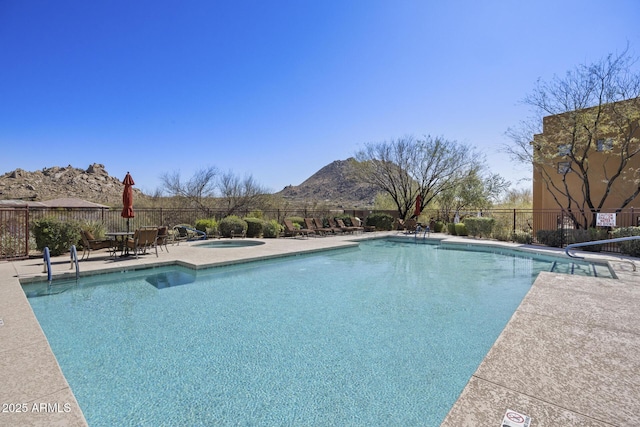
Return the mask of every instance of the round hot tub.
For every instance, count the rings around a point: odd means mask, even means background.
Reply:
[[[196,246],[204,248],[239,248],[246,247],[257,246],[265,244],[265,242],[256,241],[248,240],[236,240],[232,239],[230,240],[222,240],[208,241],[204,243],[196,245]]]

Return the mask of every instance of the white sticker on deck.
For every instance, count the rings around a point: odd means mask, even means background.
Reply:
[[[502,422],[501,427],[530,427],[531,422],[531,418],[529,416],[525,415],[513,410],[508,409],[506,412]]]

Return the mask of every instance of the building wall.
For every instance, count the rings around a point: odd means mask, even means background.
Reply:
[[[618,170],[620,155],[619,141],[624,141],[624,137],[620,137],[618,127],[611,125],[611,120],[606,120],[610,111],[615,111],[611,115],[619,119],[618,112],[623,111],[633,119],[627,130],[632,137],[630,148],[640,150],[640,131],[638,127],[638,118],[640,114],[640,101],[635,100],[625,101],[600,108],[596,107],[585,110],[544,117],[543,122],[543,133],[534,136],[533,198],[533,210],[568,208],[568,198],[552,188],[547,188],[546,180],[564,189],[565,183],[573,197],[579,199],[578,206],[572,205],[573,209],[590,209],[583,202],[582,181],[577,173],[568,172],[563,184],[563,174],[558,172],[559,163],[572,161],[569,157],[561,153],[563,144],[575,144],[575,147],[582,147],[589,140],[592,145],[588,154],[588,172],[592,202],[597,207],[606,191],[606,177],[614,174]],[[602,207],[602,211],[611,211],[619,208],[622,204],[638,187],[640,179],[640,153],[630,159],[625,169],[626,176],[618,178],[614,183]],[[601,120],[596,134],[583,131],[597,120]],[[626,209],[633,208],[640,210],[640,195],[634,201],[627,205]],[[603,141],[603,151],[597,151],[598,140]],[[560,205],[554,198],[554,193],[558,198]]]

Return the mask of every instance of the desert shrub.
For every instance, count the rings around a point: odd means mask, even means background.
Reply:
[[[476,217],[469,217],[464,219],[464,223],[469,235],[476,237],[485,237],[491,235],[491,232],[496,221],[492,218]]]
[[[388,230],[386,231],[392,230],[393,221],[393,217],[391,215],[384,213],[374,213],[367,216],[365,222],[366,226],[374,226],[378,230]]]
[[[533,237],[531,233],[526,231],[516,230],[513,234],[513,239],[516,243],[525,244],[531,244],[533,241]]]
[[[6,231],[6,227],[0,224],[0,258],[6,257],[9,258],[14,257],[17,255],[22,242],[20,238],[17,237]]]
[[[257,209],[250,212],[246,215],[245,219],[247,218],[251,218],[264,219],[264,214],[262,210]]]
[[[640,257],[640,239],[624,242],[620,242],[619,245],[621,253],[636,257]],[[640,236],[640,227],[620,227],[622,228],[615,229],[612,234],[612,237],[617,238],[621,237]]]
[[[538,242],[544,245],[552,247],[562,247],[562,230],[538,230],[536,233],[536,237]]]
[[[448,233],[451,235],[456,235],[455,223],[448,223],[447,226]]]
[[[195,228],[200,231],[205,232],[208,236],[215,235],[218,231],[218,222],[213,218],[209,218],[207,219],[198,219],[195,224]]]
[[[224,237],[230,237],[234,234],[241,234],[246,233],[248,227],[247,222],[235,215],[231,215],[224,218],[218,223],[218,229],[220,234]]]
[[[512,230],[503,227],[499,227],[495,228],[494,226],[494,230],[492,232],[492,237],[497,240],[502,241],[508,242],[513,240],[514,236]]]
[[[602,240],[608,238],[607,231],[603,229],[590,228],[588,229],[583,229],[567,230],[567,244],[577,243],[581,243],[598,240]],[[576,249],[596,252],[600,252],[602,248],[600,245],[595,245],[591,246],[583,246]]]
[[[468,231],[464,223],[461,222],[454,225],[455,227],[455,231],[456,235],[461,236],[468,236]]]
[[[54,217],[49,217],[34,221],[32,229],[33,234],[36,241],[36,248],[41,251],[48,246],[51,256],[58,256],[68,251],[71,245],[76,245],[81,238],[80,231],[80,225],[75,221],[61,221]]]
[[[263,234],[263,230],[265,221],[259,218],[253,217],[246,217],[244,219],[247,224],[247,231],[246,233],[247,237],[259,237]]]
[[[275,220],[271,220],[264,223],[263,230],[263,238],[275,238],[279,237],[281,232],[283,231],[283,227]]]
[[[444,227],[444,223],[441,221],[435,221],[434,225],[433,226],[433,230],[431,231],[438,233],[442,232],[442,231]]]

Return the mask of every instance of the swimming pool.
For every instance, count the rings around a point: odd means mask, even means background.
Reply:
[[[46,296],[46,285],[26,285],[24,289],[89,425],[439,425],[529,288],[538,272],[550,270],[550,261],[486,252],[443,250],[437,246],[373,241],[361,243],[359,249],[333,251],[320,254],[199,271],[170,267],[82,278],[79,284],[53,284],[53,288],[66,291]]]

